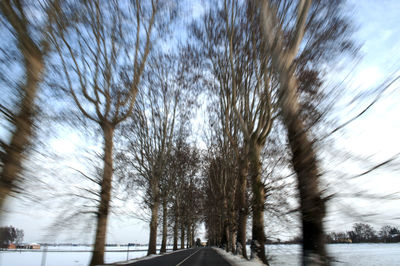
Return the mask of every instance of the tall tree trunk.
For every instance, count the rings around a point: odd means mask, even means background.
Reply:
[[[325,239],[323,227],[323,219],[325,215],[325,202],[322,198],[322,193],[319,187],[319,174],[316,155],[311,142],[308,138],[303,122],[299,115],[299,106],[296,91],[295,83],[296,83],[294,75],[287,69],[281,67],[280,76],[280,81],[283,85],[281,90],[282,100],[280,101],[284,123],[287,129],[290,146],[292,153],[292,161],[294,169],[297,175],[297,186],[300,196],[300,206],[302,223],[303,243],[303,265],[329,265],[326,256],[325,243]]]
[[[230,234],[230,225],[228,220],[226,220],[224,224],[224,234],[226,237],[226,246],[225,248],[226,252],[230,252],[231,243]]]
[[[185,227],[183,222],[181,220],[181,249],[184,249],[185,247]]]
[[[254,141],[251,146],[249,152],[250,170],[249,172],[250,176],[253,195],[252,204],[253,213],[252,226],[252,256],[256,255],[264,264],[269,265],[265,253],[265,244],[264,219],[264,211],[265,195],[264,186],[261,179],[261,166],[260,157],[262,145],[259,145]]]
[[[24,62],[26,77],[25,83],[21,90],[22,97],[19,108],[20,108],[19,113],[13,117],[15,128],[10,143],[5,148],[2,170],[0,176],[0,212],[1,214],[4,207],[5,198],[13,191],[16,182],[19,178],[21,170],[23,157],[23,153],[29,145],[32,134],[32,130],[34,111],[34,103],[40,83],[42,79],[42,73],[44,69],[44,64],[42,55],[39,50],[32,44],[24,42],[25,39],[20,38],[20,48],[24,58]]]
[[[322,197],[322,193],[319,187],[319,171],[317,165],[317,157],[311,142],[308,138],[302,119],[299,115],[300,111],[299,101],[297,93],[297,80],[294,74],[295,65],[293,65],[294,60],[305,32],[306,22],[308,11],[311,5],[311,0],[304,0],[299,6],[298,14],[295,31],[292,37],[293,39],[289,48],[284,47],[282,40],[276,38],[283,38],[283,33],[278,30],[276,32],[274,41],[271,37],[272,27],[278,29],[278,25],[274,25],[278,19],[274,18],[272,9],[267,1],[260,2],[261,16],[261,22],[263,29],[263,36],[265,40],[272,52],[272,65],[278,74],[280,86],[279,89],[280,99],[279,103],[283,119],[287,132],[292,153],[292,161],[294,169],[297,175],[298,184],[297,184],[300,197],[300,206],[302,221],[303,245],[303,254],[302,265],[330,265],[326,258],[325,241],[323,226],[323,219],[325,215],[325,202]]]
[[[236,254],[237,251],[236,250],[237,233],[237,231],[235,230],[231,230],[230,233],[231,237],[230,235],[231,241],[231,250],[233,254]]]
[[[323,226],[323,219],[325,215],[325,203],[321,196],[318,178],[319,174],[316,161],[316,156],[311,143],[304,132],[304,127],[301,121],[293,117],[289,123],[288,130],[289,141],[293,155],[292,161],[297,177],[298,183],[297,185],[300,196],[300,204],[302,224],[303,242],[303,265],[323,265],[327,264],[326,259],[325,240]]]
[[[177,250],[178,248],[178,217],[175,217],[174,225],[173,230],[173,251]]]
[[[225,239],[225,244],[224,242],[226,252],[230,252],[230,242],[231,244],[230,235],[230,230],[229,230],[230,228],[229,221],[226,219],[224,223],[223,232]]]
[[[193,223],[191,231],[191,246],[194,247],[195,245],[195,238],[194,240],[195,236],[195,226]]]
[[[166,251],[167,233],[168,228],[167,227],[167,201],[168,200],[164,199],[162,204],[163,206],[163,220],[162,231],[163,229],[162,236],[162,242],[161,246],[160,253],[165,253]]]
[[[155,195],[155,199],[152,206],[151,207],[151,212],[150,231],[149,244],[148,251],[147,255],[156,254],[157,235],[158,221],[158,212],[160,203],[157,195],[158,193],[157,185],[155,185],[153,189],[153,195]]]
[[[226,196],[224,196],[222,209],[223,208],[222,212],[223,214],[221,222],[222,228],[221,227],[222,239],[222,245],[225,246],[225,250],[228,252],[230,251],[230,247],[229,230],[229,213],[230,211],[228,205],[228,200]]]
[[[113,141],[114,127],[109,123],[105,122],[102,124],[102,128],[104,136],[104,159],[103,175],[101,184],[100,201],[98,209],[97,218],[97,222],[95,238],[94,249],[92,253],[92,257],[90,263],[91,266],[102,264],[104,264],[104,254],[106,238],[107,223],[111,196],[112,181],[113,169]]]
[[[226,243],[226,238],[227,240],[225,233],[224,226],[225,226],[224,222],[224,218],[222,215],[219,219],[218,236],[218,246],[222,246],[221,247]]]
[[[191,233],[191,228],[188,222],[187,229],[187,234],[186,232],[187,238],[187,246],[185,247],[190,248],[191,248],[191,239],[190,241]]]
[[[247,183],[248,167],[248,163],[247,159],[242,158],[239,162],[239,185],[237,190],[238,218],[237,239],[237,243],[239,243],[238,247],[238,251],[243,257],[247,259],[247,253],[246,246],[247,236],[246,232],[247,228],[248,208],[247,195]]]
[[[233,194],[231,199],[230,200],[229,208],[230,212],[229,217],[229,249],[234,255],[236,252],[236,243],[237,223],[237,214],[234,203],[235,203],[235,194]]]

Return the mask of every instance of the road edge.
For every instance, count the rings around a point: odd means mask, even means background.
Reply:
[[[214,247],[211,248],[214,250],[221,256],[230,264],[233,266],[262,266],[264,265],[261,261],[257,259],[247,260],[241,256],[239,255],[235,255],[231,253],[229,253],[224,250],[220,248]]]

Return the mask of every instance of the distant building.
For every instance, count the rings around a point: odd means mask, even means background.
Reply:
[[[29,249],[40,249],[40,244],[35,243],[31,243],[33,244],[26,245],[26,248]]]
[[[8,245],[7,249],[16,249],[16,245],[12,243]]]

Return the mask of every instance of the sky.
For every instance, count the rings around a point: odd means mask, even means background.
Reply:
[[[347,74],[351,69],[351,76],[347,83],[351,94],[373,88],[377,88],[388,79],[400,74],[400,32],[399,23],[400,1],[349,1],[353,7],[351,11],[358,28],[354,38],[363,44],[360,50],[361,58],[357,65],[348,67],[339,77]],[[335,136],[337,146],[363,157],[365,161],[369,160],[376,163],[382,162],[399,153],[400,149],[400,121],[398,117],[400,110],[399,102],[400,98],[399,81],[386,91],[378,102],[359,119],[348,125],[345,129]],[[327,225],[327,230],[349,230],[353,222],[369,222],[377,229],[386,224],[392,224],[399,225],[400,213],[397,208],[398,200],[358,199],[347,197],[340,197],[330,204]],[[400,187],[398,160],[397,161],[397,171],[379,170],[365,176],[344,182],[340,179],[336,181],[344,192],[350,193],[354,190],[364,191],[370,194],[386,195],[398,192]],[[330,164],[334,167],[339,167],[350,175],[364,171],[357,164],[345,162],[339,164],[335,162]],[[347,121],[352,115],[345,114],[356,114],[355,110],[366,107],[370,101],[363,104],[343,109],[342,121]],[[338,178],[334,174],[332,178]]]
[[[360,1],[352,0],[349,4],[349,11],[358,27],[354,37],[362,44],[360,51],[360,58],[355,59],[358,63],[343,67],[335,73],[328,76],[334,81],[342,80],[350,72],[350,77],[345,82],[351,96],[357,92],[376,87],[380,84],[389,76],[395,73],[400,74],[400,2],[396,0],[369,1],[365,0]],[[386,91],[379,103],[374,106],[360,119],[351,124],[336,135],[335,140],[339,149],[350,151],[367,158],[374,162],[380,162],[400,152],[400,120],[398,116],[400,112],[400,97],[399,82]],[[76,230],[75,234],[61,233],[54,237],[48,237],[49,233],[46,229],[47,225],[55,219],[55,214],[44,206],[21,199],[9,199],[9,212],[0,224],[7,225],[12,225],[25,231],[25,242],[54,242],[69,241],[77,243],[92,243],[92,236],[88,234],[82,234],[80,230]],[[362,219],[366,222],[371,222],[377,229],[387,223],[400,225],[394,218],[400,218],[397,201],[364,200],[344,197],[340,197],[330,204],[326,223],[327,230],[347,230],[351,228],[352,223]],[[140,219],[135,219],[127,215],[111,215],[107,238],[107,243],[127,243],[131,242],[148,243],[148,225]],[[342,182],[336,175],[326,178],[331,182],[339,182],[338,187],[342,186],[344,190],[349,187],[384,194],[400,191],[399,168],[396,172],[383,170],[359,179]],[[65,167],[84,168],[81,159],[71,155],[89,143],[96,150],[101,150],[101,146],[89,141],[88,138],[78,133],[64,133],[60,128],[59,137],[51,140],[50,146],[65,159],[59,163],[59,167]],[[323,163],[328,168],[334,168],[341,167],[349,173],[357,172],[360,168],[351,163],[339,161]],[[363,106],[355,105],[341,111],[341,121],[345,121],[359,110]],[[197,15],[202,14],[202,6],[197,2],[192,7],[189,0],[188,8],[192,8],[193,13]],[[361,214],[354,219],[350,217],[353,208]],[[372,210],[379,213],[374,216],[366,216]],[[90,226],[83,224],[82,228]]]

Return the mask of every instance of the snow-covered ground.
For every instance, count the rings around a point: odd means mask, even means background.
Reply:
[[[344,244],[328,245],[328,251],[337,261],[333,265],[376,265],[400,265],[400,244],[396,243],[397,244],[354,244],[350,245],[348,244]]]
[[[41,264],[45,253],[45,266],[87,266],[91,256],[91,247],[85,246],[59,246],[57,247],[48,247],[49,252],[44,253],[42,247],[41,250],[25,251],[0,251],[0,266],[41,266]],[[147,246],[129,247],[129,255],[127,251],[128,247],[126,246],[122,246],[118,247],[107,247],[105,255],[105,263],[111,263],[129,260],[146,256],[147,251],[136,251],[139,250],[147,250]],[[171,246],[166,248],[172,248]],[[53,252],[58,251],[60,252]]]
[[[227,253],[226,251],[219,248],[214,248],[216,252],[223,256],[225,260],[229,262],[232,266],[259,266],[263,264],[257,259],[254,259],[249,261],[245,259],[242,257],[233,255],[232,253]]]
[[[335,260],[332,265],[357,265],[361,266],[384,265],[400,265],[400,244],[396,243],[397,244],[333,244],[327,245],[328,254]],[[267,254],[271,257],[271,265],[280,265],[291,266],[300,265],[301,247],[300,245],[266,245]]]
[[[337,260],[332,265],[361,265],[365,266],[380,265],[400,265],[400,244],[334,244],[328,246],[328,253]],[[76,247],[49,247],[49,250],[68,251],[71,252],[46,252],[46,266],[87,266],[90,258],[90,247],[82,246]],[[292,266],[299,265],[301,250],[299,245],[266,245],[267,253],[271,258],[271,265],[284,265]],[[8,251],[0,251],[0,266],[40,266],[42,261],[43,252],[39,251],[26,251],[22,252]],[[127,246],[124,247],[108,247],[107,251],[118,250],[122,252],[106,252],[105,257],[105,262],[109,263],[127,260]],[[148,247],[130,247],[129,259],[139,258],[146,255],[146,251],[132,252],[132,250],[142,250]],[[257,266],[256,262],[247,262],[236,257],[232,259],[236,265],[253,266]],[[77,252],[78,250],[84,252]]]
[[[327,246],[329,255],[335,260],[332,265],[342,266],[347,265],[355,266],[400,265],[400,244],[332,244]],[[267,254],[270,258],[270,266],[295,266],[300,265],[301,245],[266,245]],[[258,261],[248,261],[244,260],[220,250],[218,252],[234,265],[253,266],[263,265]],[[250,254],[250,247],[248,246],[248,254]]]

